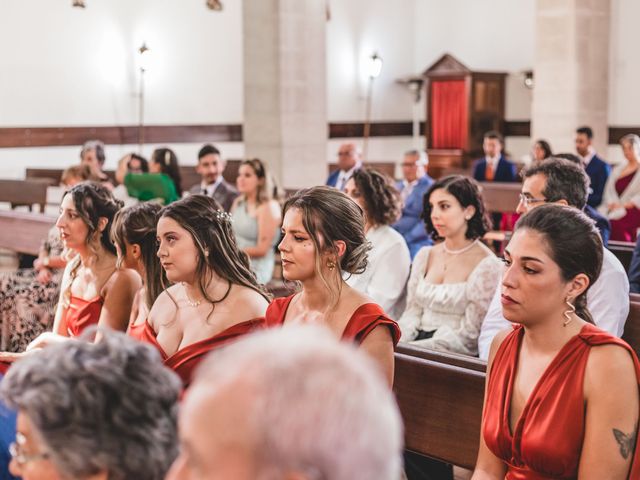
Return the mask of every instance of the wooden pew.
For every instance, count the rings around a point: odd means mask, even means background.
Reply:
[[[56,217],[33,213],[10,211],[0,211],[0,248],[5,248],[19,253],[23,253],[33,255],[37,255],[43,241],[46,240],[50,228],[55,224]]]
[[[640,302],[632,301],[631,300],[629,312],[625,325],[624,332],[622,337],[634,350],[639,357],[640,355]]]
[[[395,179],[395,169],[396,167],[394,162],[367,162],[363,164],[363,168],[369,168],[377,171],[387,176],[392,179]],[[328,174],[333,173],[338,167],[336,163],[328,163]]]
[[[617,241],[613,240],[609,240],[607,248],[618,258],[627,272],[629,271],[631,260],[635,247],[635,243],[631,242]]]
[[[40,212],[44,212],[47,199],[47,188],[53,183],[50,179],[42,178],[23,180],[5,179],[0,180],[0,202],[5,202],[10,203],[12,209],[18,206],[28,206],[31,212],[32,206],[36,203],[40,208]]]
[[[490,212],[515,212],[519,201],[519,196],[522,187],[520,183],[481,182],[480,184],[486,210]]]
[[[405,448],[414,452],[461,467],[472,469],[476,462],[479,443],[484,391],[485,373],[435,360],[438,352],[434,352],[434,359],[421,358],[401,353],[395,353],[395,373],[394,390],[405,425]]]
[[[455,353],[440,351],[418,347],[403,342],[396,345],[395,352],[428,360],[434,361],[481,372],[486,373],[487,362],[477,358]]]

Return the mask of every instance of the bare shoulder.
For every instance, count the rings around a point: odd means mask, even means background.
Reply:
[[[103,291],[104,297],[111,291],[115,292],[130,291],[132,294],[140,289],[142,285],[142,281],[138,273],[131,269],[117,269],[104,286]]]
[[[234,285],[232,288],[232,292],[230,300],[231,305],[230,306],[238,316],[239,318],[250,319],[264,316],[269,303],[260,293],[250,288],[239,285]]]
[[[585,371],[586,389],[596,391],[605,388],[610,388],[623,385],[637,385],[638,381],[636,377],[634,361],[630,352],[620,345],[612,344],[591,347]]]
[[[178,285],[174,285],[161,293],[153,304],[149,313],[149,322],[155,327],[158,323],[175,316],[177,310],[177,306],[175,302],[175,295],[177,292]]]
[[[514,329],[510,328],[509,329],[505,329],[498,332],[493,339],[491,345],[488,360],[488,367],[490,371],[490,369],[496,354],[501,345],[506,338]]]
[[[262,203],[257,207],[256,212],[258,216],[267,216],[275,218],[280,218],[281,215],[280,206],[276,200],[272,199]]]

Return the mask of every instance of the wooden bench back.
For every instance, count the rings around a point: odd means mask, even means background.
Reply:
[[[466,355],[459,354],[417,347],[406,343],[400,343],[395,347],[395,352],[398,353],[428,360],[431,360],[484,373],[486,372],[487,363],[477,358]]]
[[[631,300],[629,312],[625,325],[624,332],[622,337],[634,350],[639,357],[640,355],[640,302],[632,301]]]
[[[623,266],[628,273],[631,261],[631,260],[635,247],[635,243],[621,241],[609,240],[607,248],[616,256]]]
[[[515,212],[518,204],[522,186],[518,183],[483,182],[479,182],[480,184],[486,210],[490,212]]]
[[[387,176],[392,179],[395,179],[395,170],[396,166],[394,162],[368,162],[363,164],[363,167],[375,170]],[[336,163],[328,163],[328,173],[330,174],[337,170],[338,167]]]
[[[395,352],[395,373],[394,390],[405,425],[405,447],[409,450],[449,463],[467,468],[473,468],[476,462],[479,443],[484,391],[485,373],[449,364]]]
[[[47,239],[48,232],[55,223],[56,217],[41,214],[12,211],[0,211],[0,248],[5,248],[19,253],[23,253],[37,256],[43,241]]]
[[[36,179],[23,180],[5,179],[0,179],[0,202],[5,202],[10,203],[12,209],[18,206],[28,206],[31,211],[32,207],[35,203],[40,206],[40,212],[44,212],[47,199],[47,188],[53,184],[52,180],[47,178],[38,178]]]

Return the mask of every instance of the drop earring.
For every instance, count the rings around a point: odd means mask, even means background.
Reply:
[[[332,271],[335,269],[336,265],[332,260],[328,260],[326,264],[327,268]]]
[[[576,310],[575,306],[570,302],[570,298],[568,296],[565,300],[565,304],[567,305],[568,309],[563,312],[563,316],[567,319],[563,322],[563,326],[565,327],[570,323],[572,322],[574,318],[572,315],[575,314]]]

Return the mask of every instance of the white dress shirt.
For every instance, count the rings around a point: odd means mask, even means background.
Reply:
[[[347,284],[372,298],[392,318],[396,319],[403,309],[405,287],[411,267],[410,253],[403,236],[391,227],[386,225],[369,229],[366,235],[367,240],[371,242],[373,249],[369,251],[367,268],[362,274],[345,276]]]
[[[202,181],[201,186],[202,192],[208,196],[213,196],[214,193],[223,180],[223,176],[219,174],[215,182],[210,184],[206,184]]]
[[[596,325],[600,328],[618,337],[622,336],[629,311],[629,284],[626,272],[619,260],[608,249],[604,248],[603,263],[600,276],[587,293],[587,305]],[[503,317],[501,304],[502,282],[501,278],[482,325],[478,342],[479,357],[487,361],[493,339],[499,331],[509,328],[511,323]]]
[[[340,170],[336,183],[335,187],[343,192],[348,181],[353,175],[355,171],[361,168],[361,163],[358,162],[354,167],[347,171]]]

